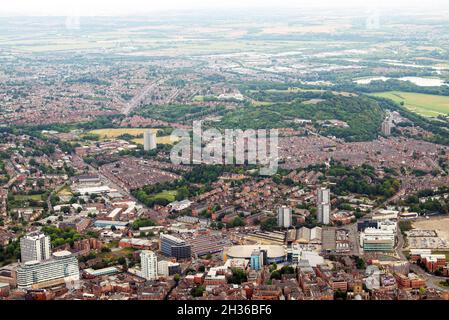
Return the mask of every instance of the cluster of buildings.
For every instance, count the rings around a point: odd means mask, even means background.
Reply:
[[[80,271],[77,258],[71,252],[63,250],[51,253],[50,238],[41,233],[36,232],[26,235],[20,239],[21,257],[21,262],[14,268],[12,273],[9,275],[10,281],[16,285],[18,289],[39,289],[54,286],[70,286],[75,287],[79,285],[80,275]]]
[[[392,137],[386,138],[380,137],[376,140],[365,142],[347,142],[337,139],[332,139],[325,137],[311,135],[307,136],[293,136],[281,137],[279,140],[279,155],[282,160],[281,167],[287,169],[307,168],[308,166],[328,163],[330,158],[350,166],[359,166],[362,162],[370,165],[377,169],[381,170],[386,167],[398,170],[405,165],[408,168],[412,170],[419,170],[429,174],[425,179],[430,179],[432,170],[439,170],[438,160],[442,152],[448,152],[448,147],[424,141],[403,137]],[[448,184],[447,177],[439,177],[439,179],[432,181],[433,185],[429,183],[431,188]],[[419,183],[424,177],[412,177],[415,189],[416,190],[427,188],[427,186],[420,186]]]
[[[374,221],[366,221],[358,223],[358,228],[360,232],[360,245],[364,252],[374,251],[377,252],[392,252],[395,248],[397,229],[397,222],[391,221],[390,220],[378,221],[372,220]]]

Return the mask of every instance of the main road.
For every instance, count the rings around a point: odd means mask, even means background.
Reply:
[[[152,89],[163,82],[165,80],[161,78],[153,81],[147,85],[135,96],[127,103],[126,103],[124,108],[122,111],[123,114],[127,115],[137,106],[141,103]]]

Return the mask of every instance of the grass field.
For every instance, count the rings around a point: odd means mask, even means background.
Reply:
[[[403,102],[405,107],[411,111],[423,116],[428,117],[436,117],[440,115],[449,115],[449,96],[442,96],[425,94],[404,92],[394,91],[390,91],[392,92],[387,92],[372,94],[374,96],[388,98],[398,103]]]
[[[114,250],[111,252],[102,252],[98,254],[98,257],[104,259],[109,260],[113,260],[117,259],[121,257],[126,257],[130,254],[131,254],[136,250],[132,248],[125,248],[118,250]],[[111,249],[115,247],[114,246],[110,246]]]
[[[157,137],[157,144],[172,144],[178,140],[180,139],[175,138],[171,139],[173,138],[170,136],[163,136],[161,137]],[[143,138],[136,138],[131,141],[137,144],[142,144],[143,146],[144,140]]]
[[[89,134],[98,135],[102,140],[109,139],[113,139],[125,134],[128,134],[137,137],[144,134],[145,131],[150,130],[154,132],[158,132],[158,129],[144,128],[109,128],[105,129],[99,129],[90,131]],[[160,137],[157,137],[157,144],[172,144],[177,141],[172,141],[171,136],[164,136]],[[137,138],[132,140],[135,143],[139,144],[143,144],[143,138]]]
[[[193,97],[192,101],[197,102],[203,102],[205,97],[200,95],[197,95]]]
[[[74,194],[70,191],[70,187],[67,186],[63,188],[56,194],[59,196],[71,196]]]
[[[262,106],[266,106],[274,104],[274,102],[266,101],[262,101],[252,100],[251,103],[252,106],[257,107]]]
[[[175,200],[175,198],[177,194],[177,191],[173,190],[168,190],[170,191],[164,191],[154,195],[153,198],[161,198],[165,199],[170,202],[176,201]]]
[[[18,195],[14,196],[14,200],[18,202],[23,202],[32,200],[37,201],[41,201],[43,200],[43,196],[40,194],[36,194],[38,195]]]
[[[112,138],[116,138],[124,134],[127,134],[135,136],[143,135],[147,130],[152,130],[153,132],[157,132],[157,129],[145,128],[109,128],[105,129],[99,129],[90,131],[89,133],[97,135],[102,139]]]

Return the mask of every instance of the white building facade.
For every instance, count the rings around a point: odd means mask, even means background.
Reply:
[[[23,263],[33,261],[42,261],[50,259],[50,237],[45,235],[41,233],[32,233],[25,236],[20,239],[21,257],[21,262]]]
[[[77,258],[68,251],[62,251],[58,252],[55,252],[50,259],[43,261],[36,261],[36,260],[23,263],[17,268],[17,285],[19,289],[37,289],[65,283],[68,286],[76,286],[80,279],[79,267]]]
[[[288,228],[292,226],[292,213],[291,209],[285,206],[281,206],[283,207],[278,208],[278,217],[277,215],[278,221],[278,226],[282,228]]]
[[[143,250],[140,255],[141,261],[141,267],[142,277],[148,280],[156,280],[158,277],[158,266],[157,257],[155,253],[151,251],[147,250]]]
[[[330,213],[331,209],[330,202],[330,190],[326,188],[319,188],[317,194],[317,218],[319,223],[325,224],[329,224],[330,222]]]

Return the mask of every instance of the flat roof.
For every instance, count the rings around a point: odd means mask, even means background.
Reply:
[[[53,252],[53,256],[58,257],[63,257],[72,255],[72,253],[70,251],[65,250],[61,251]]]
[[[237,246],[233,246],[228,249],[227,253],[228,257],[232,258],[236,258],[249,259],[251,255],[254,250],[267,250],[267,258],[276,258],[281,257],[286,255],[286,250],[283,246],[279,245],[239,245]]]
[[[116,221],[102,220],[98,220],[94,222],[94,225],[110,225],[121,226],[125,226],[129,224],[129,222],[123,221]]]

